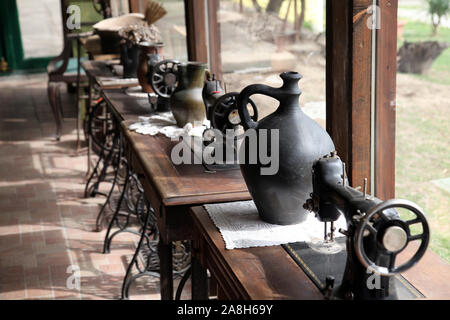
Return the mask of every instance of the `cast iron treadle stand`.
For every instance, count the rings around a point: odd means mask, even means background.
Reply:
[[[128,232],[140,236],[143,230],[144,224],[147,220],[148,211],[154,212],[153,211],[145,197],[143,189],[137,177],[127,163],[126,159],[122,157],[121,161],[125,168],[127,173],[115,208],[113,216],[110,222],[105,236],[103,253],[110,253],[110,249],[111,243],[114,237],[123,232]],[[140,225],[140,231],[136,231],[134,228],[130,228],[132,216],[136,217]],[[152,234],[156,232],[152,232],[156,220],[152,219],[147,223],[151,224],[149,228]],[[112,234],[111,235],[111,230],[116,225],[119,229]],[[125,199],[126,214],[121,210],[124,203]]]
[[[157,232],[155,238],[149,241],[148,242],[149,236],[145,233],[148,231],[143,231],[138,245],[125,275],[122,287],[122,299],[125,300],[129,299],[129,290],[131,285],[135,280],[144,276],[149,276],[160,277],[160,263],[158,251],[158,247],[159,241]],[[183,287],[189,275],[191,269],[190,267],[191,263],[190,244],[188,241],[177,241],[172,248],[173,254],[173,271],[174,277],[182,277],[182,284],[179,285]],[[147,218],[155,219],[153,211],[149,211]],[[138,271],[138,274],[132,275],[134,265]],[[139,255],[143,263],[143,267],[139,263]],[[144,240],[146,246],[143,248]],[[184,276],[187,272],[188,276]],[[155,230],[157,231],[155,223]]]
[[[99,186],[101,182],[113,182],[108,177],[108,169],[111,165],[115,172],[114,164],[118,164],[118,161],[113,161],[118,157],[119,151],[117,146],[119,138],[119,130],[117,124],[112,119],[111,114],[106,111],[103,99],[93,107],[88,117],[88,134],[94,143],[96,149],[98,150],[99,158],[92,172],[87,180],[85,188],[85,197],[94,197],[98,194],[106,196],[107,195],[98,191]]]
[[[99,213],[99,217],[104,213],[108,203],[114,213],[109,225],[105,236],[103,253],[110,253],[111,244],[114,237],[123,232],[127,232],[141,236],[133,257],[128,267],[122,286],[122,299],[129,299],[129,287],[137,279],[143,276],[149,276],[160,277],[158,249],[159,235],[156,223],[156,219],[153,208],[145,197],[144,190],[137,176],[127,162],[126,157],[120,157],[119,162],[116,166],[115,178],[107,200]],[[173,268],[175,276],[181,276],[190,270],[190,249],[189,242],[176,242],[173,248]],[[123,167],[126,173],[123,182],[118,200],[113,209],[111,206],[112,194],[116,185],[120,187],[119,174]],[[139,225],[139,231],[131,227],[132,223],[132,218],[137,218]],[[119,150],[119,154],[123,153],[122,141],[120,138]],[[136,266],[138,273],[132,276],[134,266]],[[119,227],[116,231],[111,234],[113,226]],[[124,202],[126,212],[122,209]],[[100,218],[97,219],[99,224]]]
[[[121,211],[121,207],[122,203],[121,197],[127,192],[128,183],[129,176],[127,163],[125,157],[123,157],[123,149],[122,138],[119,132],[119,151],[115,154],[112,162],[112,166],[114,169],[114,177],[112,181],[112,185],[110,190],[107,196],[106,200],[97,216],[96,223],[96,230],[100,232],[103,228],[104,222],[107,217],[107,207],[109,207],[110,211],[114,213]],[[117,186],[119,197],[119,201],[114,201],[117,199],[113,197],[116,188]],[[127,198],[128,211],[126,215],[131,211],[135,209],[128,204],[129,202]],[[122,176],[125,171],[125,177]]]

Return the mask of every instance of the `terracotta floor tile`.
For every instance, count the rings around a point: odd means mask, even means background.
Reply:
[[[63,93],[65,118],[62,138],[60,142],[54,140],[55,126],[47,97],[47,74],[39,74],[28,76],[11,76],[9,81],[0,81],[0,94],[3,99],[6,94],[11,97],[0,104],[0,299],[119,299],[126,268],[134,252],[136,236],[120,235],[114,241],[109,255],[102,254],[105,232],[93,232],[96,218],[105,197],[84,199],[84,187],[87,164],[86,151],[76,152],[75,114],[71,97]],[[131,298],[146,299],[159,299],[159,280],[147,278],[140,281]],[[73,264],[80,268],[80,290],[68,288],[67,281],[73,274],[67,272],[67,268]],[[102,183],[101,191],[109,191],[110,184]],[[31,86],[33,90],[24,92],[21,88]],[[17,119],[21,121],[11,122],[7,119]],[[21,109],[16,107],[20,101]]]

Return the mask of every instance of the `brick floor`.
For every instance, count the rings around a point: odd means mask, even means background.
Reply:
[[[47,77],[44,73],[35,75],[0,77],[0,299],[119,299],[124,273],[135,249],[136,237],[131,235],[122,235],[115,240],[110,255],[101,254],[105,232],[93,232],[96,217],[103,199],[83,199],[84,184],[87,164],[85,149],[77,154],[75,149],[76,139],[74,103],[64,94],[65,116],[64,130],[60,143],[54,140],[55,125],[47,97]],[[130,291],[130,299],[159,299],[159,278],[140,278]],[[81,274],[80,291],[70,286],[71,274],[67,272],[70,266],[78,266]]]

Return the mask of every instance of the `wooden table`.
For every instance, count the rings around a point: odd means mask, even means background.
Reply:
[[[88,106],[91,107],[92,93],[92,89],[94,84],[98,86],[100,90],[109,89],[118,89],[131,87],[140,85],[135,78],[135,81],[122,84],[110,85],[104,85],[101,79],[104,78],[111,78],[120,79],[121,77],[113,73],[111,65],[116,63],[112,60],[98,61],[90,60],[82,62],[82,67],[85,71],[89,81]]]
[[[255,300],[265,299],[291,299],[295,300],[310,299],[323,299],[323,295],[313,283],[281,246],[264,247],[243,249],[226,250],[222,236],[203,207],[193,207],[190,212],[193,220],[197,237],[194,242],[193,254],[203,267],[208,269],[219,285],[218,294],[219,299]],[[422,260],[413,268],[402,274],[415,287],[428,299],[450,299],[450,266],[429,249]],[[207,291],[204,284],[192,283],[196,287],[203,291],[196,294],[207,299]],[[412,252],[405,252],[406,256]]]
[[[126,89],[102,89],[101,95],[105,100],[107,104],[110,111],[119,123],[125,121],[137,121],[139,116],[145,116],[153,113],[148,98],[138,98],[126,95],[124,91]]]
[[[115,84],[105,85],[102,79],[109,78],[113,79],[118,80],[122,79],[121,75],[115,74],[112,69],[112,65],[119,65],[119,60],[107,60],[99,61],[89,60],[83,62],[81,64],[87,75],[90,80],[90,86],[95,83],[97,85],[102,89],[127,88],[127,87],[138,86],[139,84],[137,79],[130,79],[126,80],[126,83],[120,84]]]
[[[104,90],[103,95],[111,111],[117,118],[122,120],[120,129],[124,142],[125,154],[129,164],[137,175],[144,189],[147,198],[154,209],[160,234],[159,247],[161,282],[161,299],[173,299],[172,256],[172,241],[191,240],[193,236],[193,225],[189,213],[190,207],[203,204],[247,200],[251,199],[244,181],[239,170],[227,170],[209,174],[202,165],[186,164],[174,165],[171,160],[170,155],[172,147],[177,143],[162,135],[152,136],[138,134],[129,130],[127,126],[136,121],[137,115],[148,113],[143,100],[126,95],[119,90]],[[193,277],[195,278],[196,264],[194,260],[193,271]]]
[[[85,72],[88,78],[88,85],[87,108],[86,112],[89,113],[91,109],[92,103],[92,93],[95,85],[100,92],[106,89],[118,89],[132,87],[139,85],[136,78],[134,82],[129,82],[119,85],[106,85],[100,80],[103,78],[111,78],[120,79],[120,76],[113,73],[111,66],[113,64],[118,64],[118,61],[114,60],[105,60],[101,61],[87,60],[89,61],[84,61],[81,65]],[[89,176],[91,171],[91,153],[92,143],[90,135],[88,138],[88,168],[86,176]]]

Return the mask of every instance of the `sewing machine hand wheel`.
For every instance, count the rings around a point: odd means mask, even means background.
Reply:
[[[178,84],[178,68],[179,62],[175,60],[164,60],[159,62],[154,66],[150,81],[153,89],[159,96],[165,98],[169,98],[175,90]]]
[[[428,223],[424,213],[416,204],[406,200],[393,199],[381,203],[371,208],[357,227],[354,240],[355,252],[362,265],[368,269],[385,276],[389,276],[406,271],[417,263],[422,257],[427,249],[430,237],[430,233]],[[376,216],[388,222],[389,218],[382,211],[392,208],[404,208],[415,214],[416,218],[404,222],[401,227],[394,225],[385,229],[381,240],[381,244],[389,255],[391,255],[391,264],[387,267],[378,266],[368,257],[364,248],[363,240],[366,230],[374,235],[378,239],[380,238],[379,231],[374,228],[369,222]],[[421,244],[415,253],[409,260],[395,268],[395,256],[406,248],[410,242],[421,239]],[[420,223],[422,227],[422,234],[411,235],[410,225]]]
[[[209,119],[211,120],[212,127],[217,129],[223,132],[228,129],[233,129],[242,122],[238,111],[236,99],[240,93],[234,92],[230,92],[220,97],[214,104],[210,111]],[[258,111],[256,106],[254,102],[249,99],[248,101],[254,114],[250,116],[253,121],[257,121],[258,117]]]

